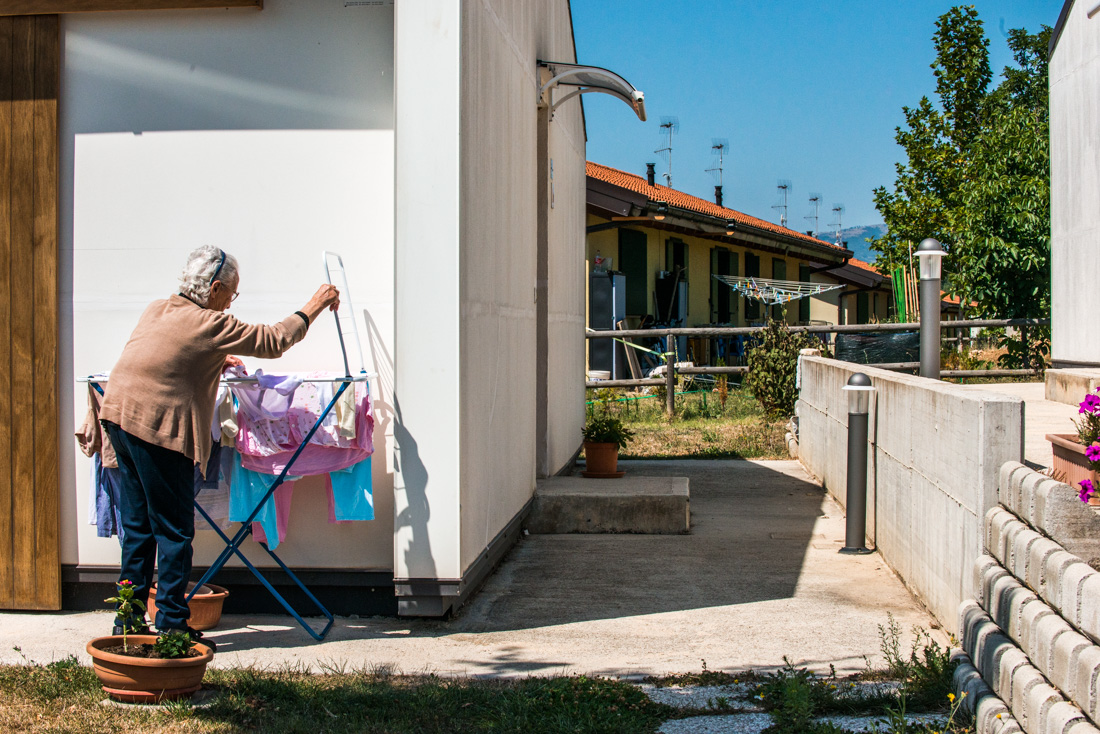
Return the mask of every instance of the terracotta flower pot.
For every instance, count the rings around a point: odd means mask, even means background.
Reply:
[[[1100,485],[1097,485],[1097,476],[1085,454],[1086,447],[1078,442],[1075,434],[1047,434],[1046,439],[1052,444],[1053,456],[1053,470],[1055,478],[1079,489],[1081,480],[1090,479],[1099,491]]]
[[[197,656],[177,659],[142,658],[106,652],[102,648],[123,644],[123,637],[119,635],[96,638],[87,643],[86,649],[93,660],[93,668],[105,691],[111,698],[119,701],[135,703],[156,703],[161,701],[188,698],[199,689],[207,666],[214,656],[209,647],[197,642],[194,647],[202,654]],[[127,644],[153,644],[158,638],[154,635],[127,635]]]
[[[584,442],[585,459],[587,472],[599,474],[612,474],[617,472],[618,444],[613,442],[603,443]]]
[[[221,618],[223,604],[229,593],[225,588],[212,584],[205,584],[202,589],[189,601],[190,618],[188,623],[193,629],[201,631],[216,627]],[[150,590],[147,606],[148,620],[155,624],[157,608],[155,603],[156,589],[155,584]],[[187,588],[188,593],[195,587],[194,582],[189,582]]]

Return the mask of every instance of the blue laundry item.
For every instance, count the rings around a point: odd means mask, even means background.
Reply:
[[[328,473],[333,502],[334,517],[335,521],[366,521],[374,519],[372,488],[371,458],[369,457],[345,469]]]
[[[245,522],[254,509],[277,479],[276,476],[258,473],[244,468],[241,464],[240,454],[233,451],[233,456],[230,483],[232,487],[229,500],[229,520],[235,522]],[[262,529],[269,549],[277,548],[281,540],[275,496],[268,498],[254,519],[254,523],[258,523]],[[288,476],[281,487],[286,487],[299,478]]]
[[[110,537],[117,534],[122,545],[124,533],[122,526],[120,503],[120,488],[121,476],[118,468],[109,468],[102,465],[100,454],[96,452],[93,457],[95,484],[95,522],[97,529],[97,537]]]

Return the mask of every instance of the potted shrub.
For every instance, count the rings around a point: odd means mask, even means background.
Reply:
[[[626,428],[618,418],[605,414],[590,416],[583,430],[584,447],[586,463],[586,471],[582,472],[584,476],[601,478],[620,477],[625,473],[617,470],[618,450],[625,447],[633,436],[633,432]]]
[[[125,702],[148,703],[188,698],[199,689],[207,666],[214,656],[210,647],[192,641],[186,632],[178,631],[163,635],[132,634],[135,619],[140,619],[145,605],[134,597],[131,581],[118,582],[118,596],[104,601],[116,604],[124,634],[95,638],[87,643],[86,649],[93,660],[93,668],[105,692],[113,699]]]
[[[1091,505],[1100,505],[1100,487],[1097,482],[1097,471],[1100,467],[1100,395],[1089,393],[1079,405],[1080,418],[1075,422],[1076,434],[1047,434],[1046,439],[1052,443],[1053,457],[1053,473],[1056,478],[1078,488],[1079,499]]]

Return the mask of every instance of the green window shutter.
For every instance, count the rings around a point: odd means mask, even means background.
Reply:
[[[806,297],[798,300],[798,320],[804,323],[810,321],[811,303],[810,298]],[[804,282],[811,282],[811,269],[809,265],[803,264],[799,264],[799,281]]]
[[[865,324],[869,322],[869,294],[866,292],[857,293],[856,324]]]
[[[711,277],[711,321],[715,323],[728,323],[730,319],[730,307],[732,290],[729,285]],[[726,276],[730,275],[731,255],[730,251],[719,246],[711,249],[711,275],[721,275]]]
[[[626,315],[641,316],[648,312],[648,281],[647,238],[645,233],[620,227],[619,238],[618,269],[626,276]]]

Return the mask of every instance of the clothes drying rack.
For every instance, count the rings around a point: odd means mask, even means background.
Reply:
[[[341,308],[334,312],[345,371],[345,377],[319,379],[310,377],[303,382],[339,383],[339,387],[330,401],[270,487],[255,505],[248,517],[232,537],[223,532],[196,499],[194,503],[197,510],[225,544],[225,548],[203,575],[185,599],[189,602],[196,592],[219,572],[235,555],[309,635],[318,641],[324,640],[334,623],[334,616],[266,543],[256,541],[318,610],[327,623],[317,632],[246,556],[240,547],[252,533],[253,522],[264,506],[290,474],[290,470],[306,446],[331,412],[342,395],[355,382],[365,382],[369,394],[369,380],[373,375],[366,372],[343,262],[339,254],[325,250],[323,257],[325,276],[328,283],[333,285],[333,273],[340,277],[341,302],[347,306],[347,315],[340,316]],[[344,330],[349,322],[360,364],[360,373],[353,375],[350,368]],[[242,377],[221,379],[223,385],[255,383],[257,378]],[[77,381],[91,383],[101,392],[99,384],[110,379],[91,376]]]

